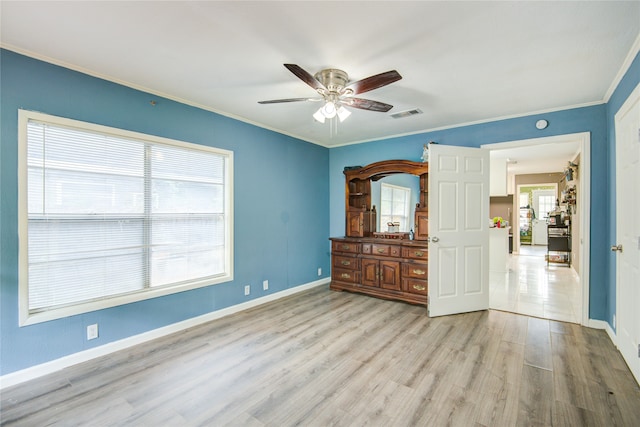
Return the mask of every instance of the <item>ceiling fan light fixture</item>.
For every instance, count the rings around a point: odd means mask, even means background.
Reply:
[[[325,117],[323,114],[323,108],[325,107],[321,107],[313,114],[313,118],[317,121],[321,123],[324,123],[325,121]]]
[[[337,112],[335,104],[331,101],[327,101],[321,110],[324,117],[331,119],[332,118],[336,116]]]
[[[338,119],[339,117],[340,122],[342,122],[351,115],[351,112],[342,106],[340,106],[337,111]]]

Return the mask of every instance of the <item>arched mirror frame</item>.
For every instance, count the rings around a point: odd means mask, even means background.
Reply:
[[[349,167],[344,170],[346,187],[345,192],[346,225],[345,234],[349,237],[371,237],[376,230],[377,225],[375,208],[372,209],[371,198],[371,182],[379,180],[389,175],[405,173],[418,176],[420,180],[420,193],[415,211],[415,240],[427,240],[428,234],[428,173],[429,167],[428,163],[418,162],[407,160],[387,160],[373,163],[362,167]]]

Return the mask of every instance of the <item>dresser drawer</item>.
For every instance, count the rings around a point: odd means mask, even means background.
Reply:
[[[403,279],[403,290],[410,293],[422,295],[427,295],[428,291],[428,283],[426,280],[414,279]]]
[[[352,253],[356,254],[360,252],[360,244],[351,242],[332,241],[332,252],[341,252]]]
[[[340,269],[360,270],[360,259],[355,257],[333,255],[333,268]]]
[[[414,278],[427,280],[428,276],[428,265],[420,263],[402,263],[402,272],[403,278]]]
[[[386,256],[401,257],[401,248],[398,246],[383,244],[364,244],[363,247],[363,253],[366,254],[382,256]]]
[[[419,259],[428,260],[428,249],[425,247],[402,247],[402,257],[405,258]]]
[[[339,268],[334,268],[332,271],[332,280],[339,281],[354,283],[360,283],[360,271],[343,269]]]

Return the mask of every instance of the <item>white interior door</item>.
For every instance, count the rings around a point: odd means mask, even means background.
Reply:
[[[557,190],[534,190],[532,193],[533,206],[536,216],[537,220],[547,220],[549,212],[555,208],[557,196]]]
[[[536,219],[532,220],[532,245],[547,245],[547,222],[548,214],[555,206],[557,190],[535,190],[532,192],[533,208],[536,215]]]
[[[436,316],[489,309],[489,151],[482,149],[432,144],[430,148],[429,175],[429,271],[428,275],[429,315]]]
[[[615,116],[616,140],[616,217],[617,236],[616,246],[621,245],[621,250],[617,250],[617,281],[616,304],[617,320],[616,331],[617,345],[636,379],[640,384],[640,311],[638,307],[640,300],[640,283],[637,279],[640,275],[640,203],[637,194],[640,187],[640,86],[639,84]],[[618,249],[614,246],[611,250]]]

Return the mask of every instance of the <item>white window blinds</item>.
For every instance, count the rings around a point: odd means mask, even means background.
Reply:
[[[30,119],[26,123],[27,157],[27,283],[28,313],[32,314],[119,296],[143,293],[154,289],[214,282],[216,278],[230,276],[230,245],[229,156],[197,145],[182,143],[175,145],[51,123]]]

